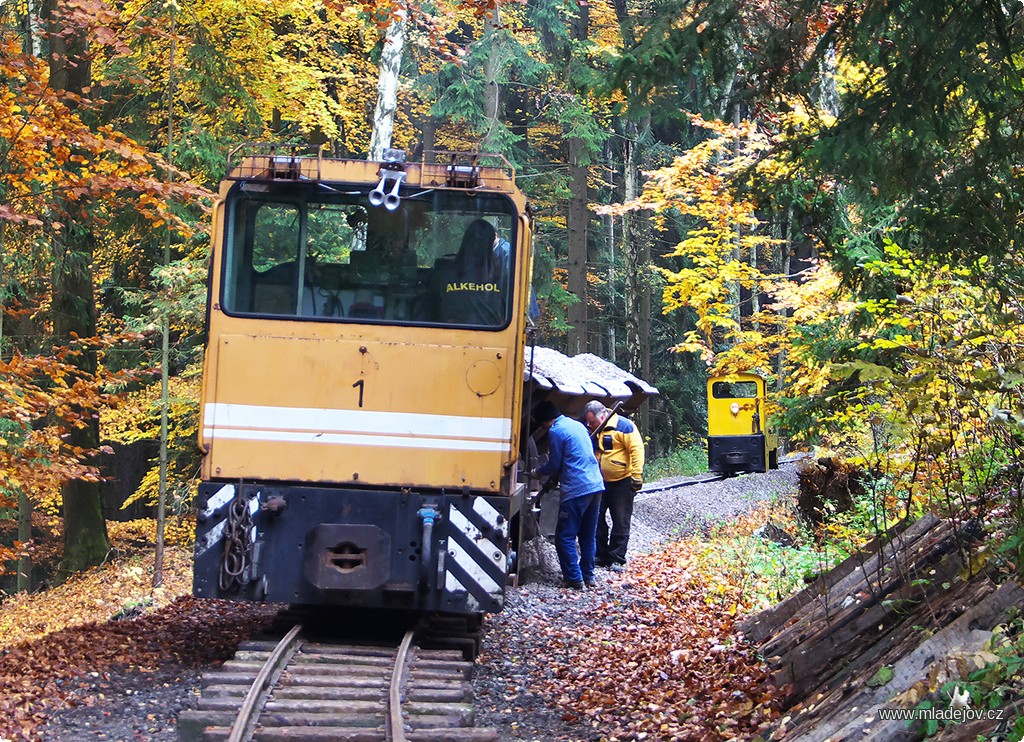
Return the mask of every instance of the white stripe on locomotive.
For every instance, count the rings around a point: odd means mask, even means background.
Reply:
[[[511,419],[398,412],[264,406],[223,403],[209,403],[204,406],[205,428],[216,430],[222,427],[232,429],[263,429],[277,431],[309,431],[331,433],[355,433],[371,435],[420,436],[435,438],[453,438],[461,440],[508,441],[511,435],[512,424]]]
[[[268,441],[286,443],[309,443],[339,445],[356,445],[469,451],[502,452],[508,449],[508,443],[446,438],[400,437],[377,435],[366,435],[310,432],[295,432],[275,430],[230,429],[222,427],[204,429],[204,436],[209,439],[219,440],[231,439]]]

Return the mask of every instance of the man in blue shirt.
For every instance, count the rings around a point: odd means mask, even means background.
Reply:
[[[588,431],[582,423],[563,416],[551,401],[546,400],[538,406],[534,418],[548,430],[549,450],[547,462],[537,470],[539,474],[558,477],[560,488],[560,503],[558,521],[555,532],[555,543],[565,587],[579,590],[595,585],[594,567],[595,563],[597,522],[604,482]]]

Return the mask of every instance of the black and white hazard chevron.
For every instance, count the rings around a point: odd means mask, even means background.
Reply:
[[[508,519],[483,497],[469,497],[450,500],[445,515],[447,519],[447,532],[443,550],[438,559],[438,574],[446,596],[445,603],[452,605],[462,604],[467,612],[499,611],[503,605],[508,567]]]

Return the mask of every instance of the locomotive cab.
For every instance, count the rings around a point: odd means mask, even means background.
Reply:
[[[487,155],[453,155],[407,164],[401,152],[389,151],[383,163],[306,156],[251,145],[240,152],[215,205],[200,443],[204,452],[198,506],[194,594],[241,600],[473,613],[501,610],[510,562],[511,527],[525,497],[517,472],[531,228],[527,205],[510,168]]]
[[[762,472],[778,468],[778,434],[770,428],[765,407],[765,380],[757,374],[743,373],[708,378],[707,387],[708,421],[708,471],[729,474],[744,472]]]

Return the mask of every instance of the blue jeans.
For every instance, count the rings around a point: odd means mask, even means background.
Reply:
[[[563,577],[566,581],[577,582],[594,579],[597,522],[602,492],[598,491],[590,494],[562,501],[560,505],[557,525],[555,531],[555,545]],[[580,544],[577,552],[577,540]]]

